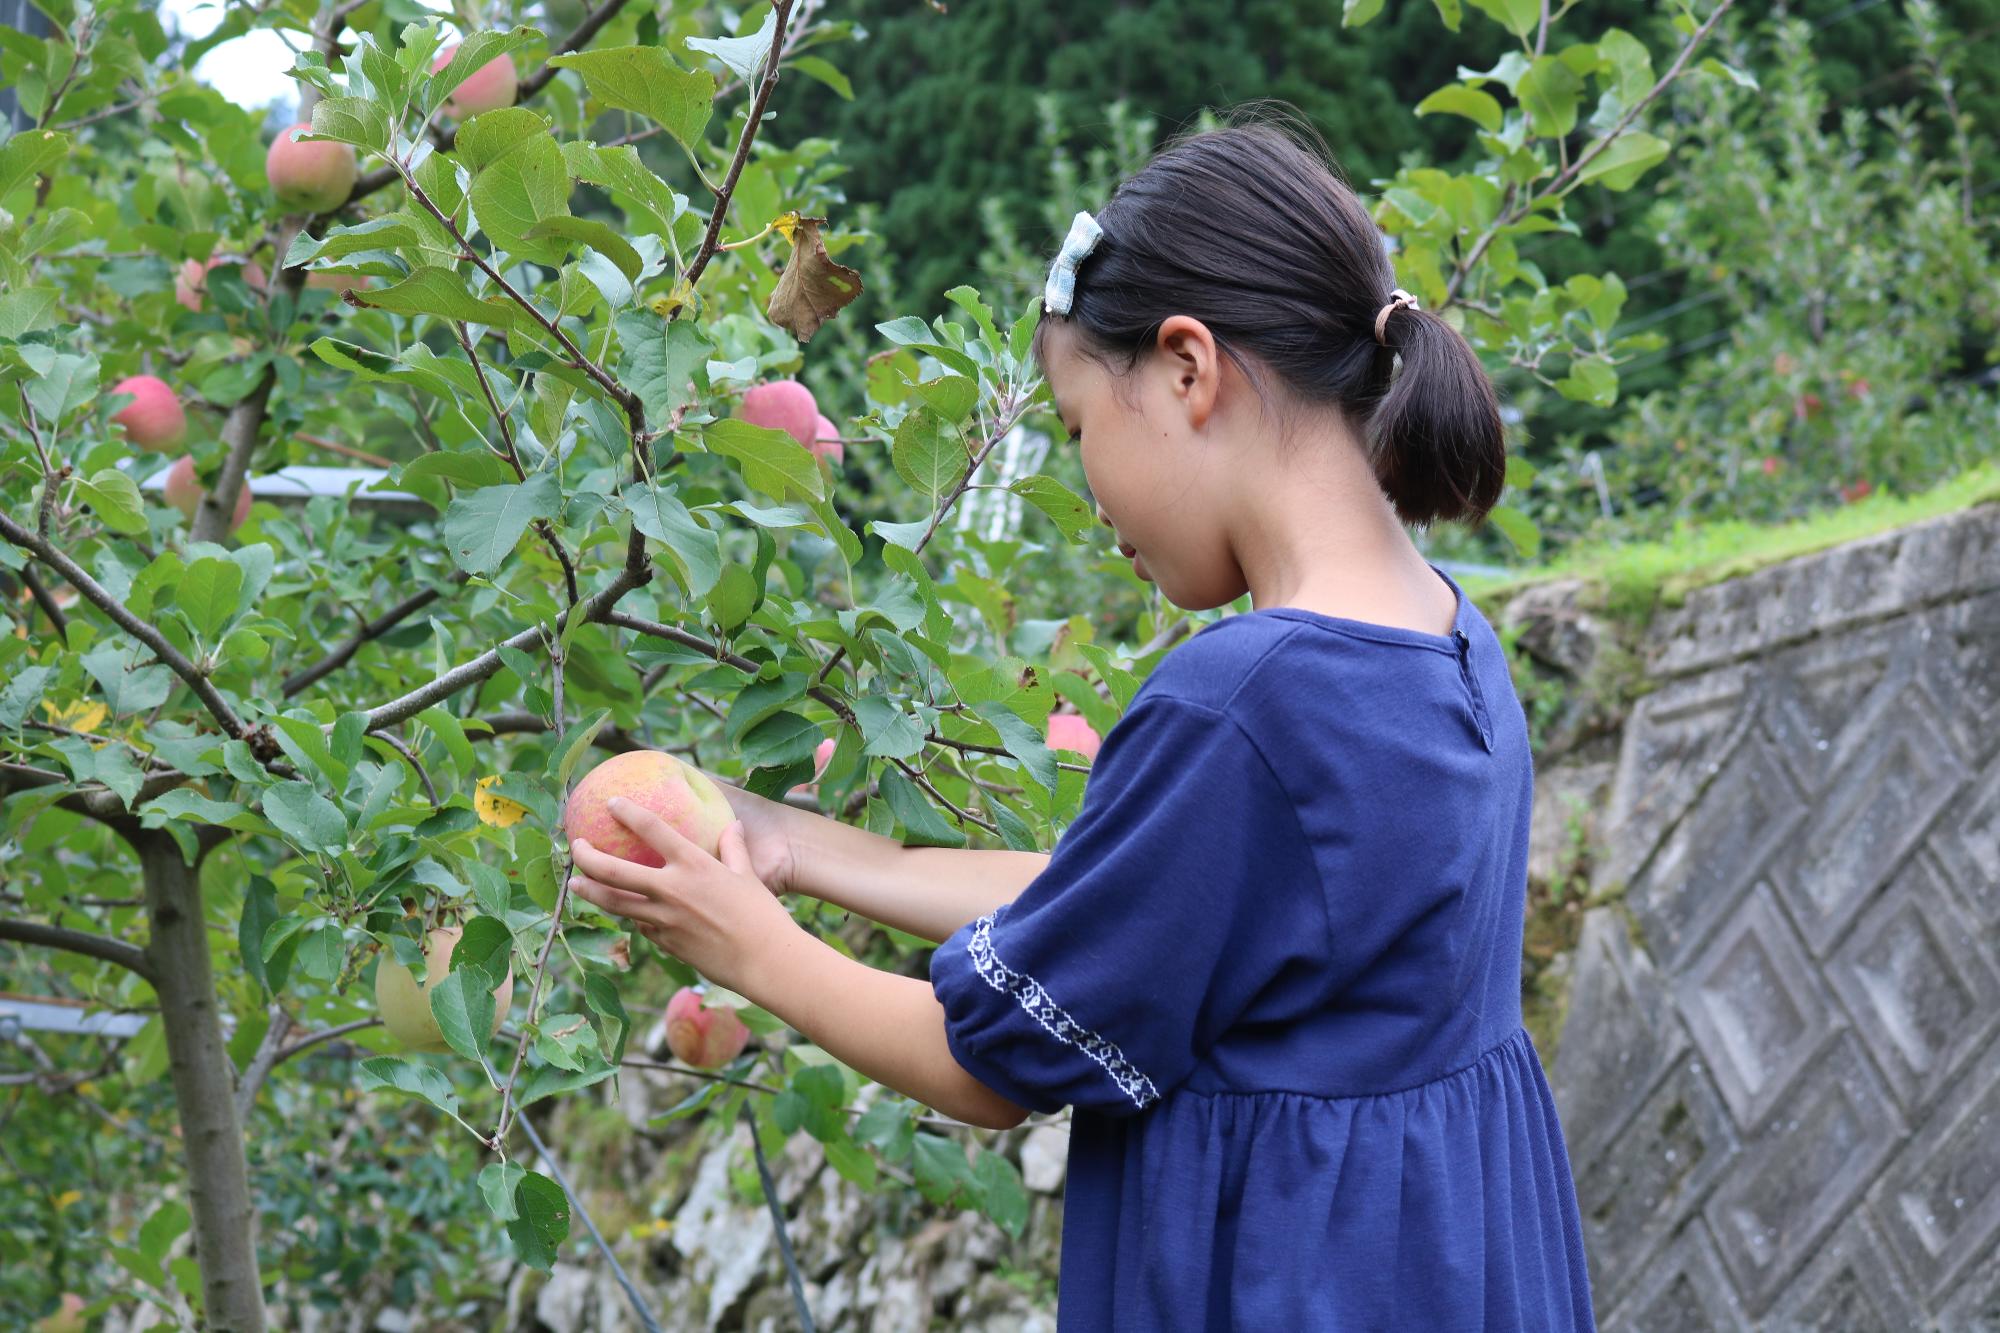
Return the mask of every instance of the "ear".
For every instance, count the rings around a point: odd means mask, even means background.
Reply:
[[[1174,315],[1162,322],[1157,337],[1157,344],[1172,378],[1171,391],[1184,403],[1192,428],[1201,429],[1213,411],[1220,391],[1222,370],[1220,354],[1211,331],[1199,320],[1187,315]]]

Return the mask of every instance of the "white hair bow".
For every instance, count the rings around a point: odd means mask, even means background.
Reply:
[[[1103,229],[1088,211],[1078,211],[1046,281],[1043,300],[1046,311],[1058,314],[1068,314],[1072,306],[1077,264],[1092,251],[1103,235]]]

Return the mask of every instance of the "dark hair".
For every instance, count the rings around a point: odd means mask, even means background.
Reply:
[[[1338,171],[1318,134],[1300,116],[1297,134],[1257,116],[1266,102],[1235,109],[1221,128],[1177,134],[1094,214],[1104,234],[1079,266],[1069,315],[1042,313],[1035,335],[1034,356],[1045,365],[1045,336],[1053,320],[1068,319],[1080,353],[1126,373],[1154,346],[1161,323],[1176,313],[1198,318],[1263,397],[1266,366],[1304,404],[1336,404],[1351,422],[1362,424],[1374,473],[1404,523],[1423,525],[1439,520],[1482,523],[1503,489],[1506,453],[1496,393],[1475,352],[1455,329],[1431,312],[1402,304],[1386,320],[1383,345],[1375,340],[1375,317],[1390,300],[1396,278],[1377,225]]]

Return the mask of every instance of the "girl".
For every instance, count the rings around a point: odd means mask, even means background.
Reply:
[[[1474,353],[1451,327],[1398,289],[1378,231],[1312,136],[1242,121],[1178,139],[1076,227],[1050,278],[1034,350],[1118,548],[1180,608],[1215,609],[1248,592],[1256,609],[1212,623],[1164,658],[1103,742],[1080,813],[1051,855],[913,848],[725,787],[736,813],[718,862],[654,819],[625,816],[669,858],[652,871],[573,843],[582,897],[635,918],[654,942],[785,1019],[844,1063],[948,1114],[991,1128],[1073,1105],[1058,1307],[1063,1330],[1451,1331],[1592,1329],[1592,1309],[1573,1186],[1557,1114],[1519,1010],[1519,960],[1533,772],[1525,722],[1497,636],[1453,580],[1416,551],[1403,524],[1483,519],[1502,489],[1505,449],[1495,394]],[[938,943],[925,981],[872,971],[805,934],[762,887],[806,892]]]

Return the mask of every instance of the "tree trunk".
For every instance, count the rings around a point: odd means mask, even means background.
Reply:
[[[153,832],[138,839],[151,932],[146,954],[154,971],[183,1140],[196,1255],[202,1275],[206,1327],[216,1333],[265,1333],[266,1316],[256,1255],[256,1232],[242,1132],[234,1102],[234,1069],[222,1037],[207,933],[196,870],[186,865],[173,838]]]

